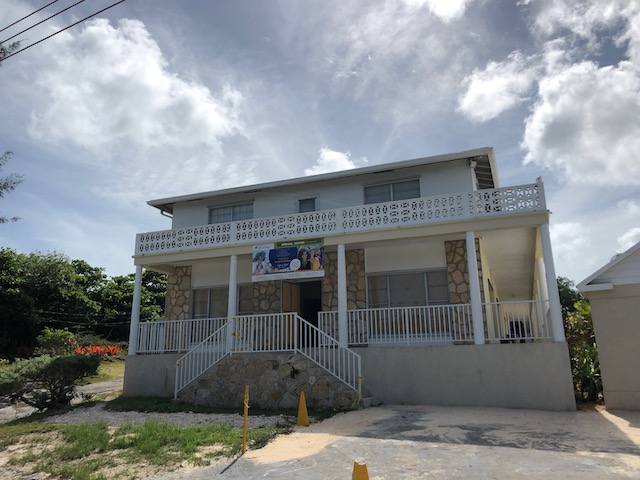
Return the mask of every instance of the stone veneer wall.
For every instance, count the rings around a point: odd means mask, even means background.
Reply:
[[[250,405],[268,409],[287,408],[297,408],[300,392],[304,390],[307,405],[314,408],[338,408],[342,409],[351,407],[357,399],[357,393],[317,365],[301,355],[289,353],[257,353],[227,356],[180,395],[181,400],[199,405],[240,408],[243,403],[244,385],[249,384]]]
[[[189,318],[191,298],[191,276],[192,266],[183,266],[181,267],[174,267],[174,272],[168,275],[166,287],[165,308],[165,318],[168,320],[181,320]]]
[[[254,314],[259,314],[280,313],[282,304],[281,300],[282,294],[281,281],[273,281],[253,282],[253,308]]]
[[[449,301],[451,304],[470,303],[469,275],[468,268],[466,246],[466,240],[455,240],[451,241],[445,241],[445,249],[447,265],[448,283]],[[481,298],[484,298],[484,288],[482,267],[479,246],[479,240],[475,238],[475,243]],[[465,327],[466,323],[462,321],[459,327],[463,330],[460,332],[468,336],[467,338],[471,336],[473,332],[467,332]],[[485,332],[486,330],[486,320],[485,323]]]
[[[366,309],[366,279],[365,256],[363,249],[354,249],[345,251],[346,269],[347,297],[347,310]],[[325,275],[322,279],[322,311],[338,311],[338,305],[337,252],[327,252],[325,255]],[[337,325],[334,324],[330,325],[321,325],[320,328],[326,333],[337,339]]]

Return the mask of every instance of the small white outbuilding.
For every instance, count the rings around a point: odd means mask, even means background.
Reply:
[[[609,409],[640,410],[640,242],[625,252],[615,257],[607,264],[577,285],[578,290],[590,300],[593,322],[600,362],[605,404]]]

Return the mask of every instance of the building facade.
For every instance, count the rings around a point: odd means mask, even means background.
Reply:
[[[171,230],[138,234],[134,255],[137,281],[132,316],[130,349],[125,374],[125,395],[172,395],[197,402],[223,405],[237,402],[245,383],[250,383],[256,403],[271,407],[294,406],[302,389],[311,405],[345,407],[357,404],[363,395],[374,395],[384,402],[498,406],[570,410],[575,406],[549,234],[549,218],[542,180],[526,185],[500,187],[492,148],[482,149],[269,183],[150,201],[150,205],[172,219]],[[138,323],[140,281],[143,267],[168,273],[166,317],[151,323]]]

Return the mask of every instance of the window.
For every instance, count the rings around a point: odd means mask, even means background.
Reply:
[[[217,287],[209,289],[197,289],[193,290],[192,301],[192,318],[196,319],[201,318],[215,318],[226,317],[228,312],[228,287]],[[238,315],[245,315],[253,313],[253,289],[252,285],[239,285],[237,297],[237,311]]]
[[[368,276],[368,303],[370,308],[400,307],[448,304],[448,290],[446,269],[419,272],[373,275]]]
[[[305,198],[307,199],[302,199],[298,200],[298,212],[301,213],[312,212],[316,210],[316,199],[314,198]]]
[[[364,200],[365,204],[381,203],[384,202],[420,197],[420,187],[418,178],[412,180],[408,180],[390,183],[368,186],[364,187]]]
[[[214,207],[209,209],[209,224],[223,223],[251,219],[253,218],[253,203],[245,203],[243,204],[239,204],[220,207]]]

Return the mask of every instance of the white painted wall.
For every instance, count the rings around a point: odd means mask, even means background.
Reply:
[[[632,254],[615,265],[598,277],[599,280],[608,280],[614,285],[636,284],[640,284],[640,248]]]
[[[225,286],[229,284],[229,268],[230,262],[228,257],[218,258],[203,261],[195,262],[192,267],[192,271],[191,284],[192,288],[203,288],[221,286]],[[251,258],[248,256],[238,256],[237,279],[238,284],[251,283]]]
[[[218,198],[180,203],[174,205],[172,229],[208,224],[208,209],[213,206],[219,206],[254,201],[254,218],[259,218],[297,213],[297,199],[316,197],[316,210],[326,210],[363,204],[363,186],[415,178],[420,178],[421,197],[469,191],[473,189],[474,180],[473,173],[466,160],[458,160],[439,164],[435,164],[364,175],[302,185],[286,186],[243,194],[233,194]]]
[[[416,270],[440,268],[446,268],[446,257],[444,244],[444,240],[423,240],[407,244],[403,244],[402,248],[394,247],[387,247],[365,248],[365,261],[367,273],[386,272],[391,272],[403,270]]]

